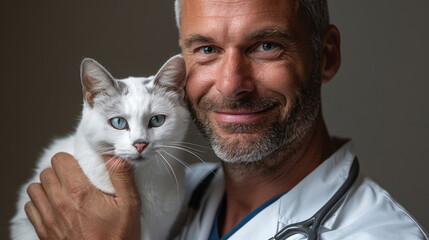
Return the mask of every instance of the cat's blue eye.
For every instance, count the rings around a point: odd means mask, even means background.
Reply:
[[[128,128],[128,124],[126,120],[124,118],[120,117],[115,117],[111,119],[110,118],[110,123],[113,128],[120,130],[126,129]]]
[[[149,127],[159,127],[163,125],[165,121],[166,116],[164,115],[156,115],[152,117],[149,122]]]

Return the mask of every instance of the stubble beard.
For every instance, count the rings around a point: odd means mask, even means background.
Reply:
[[[232,170],[236,172],[258,170],[274,171],[278,164],[292,158],[302,147],[298,140],[303,138],[308,132],[313,125],[320,112],[321,99],[320,94],[321,83],[320,76],[316,70],[319,69],[315,66],[312,71],[308,80],[301,88],[296,97],[288,102],[281,96],[265,97],[249,96],[238,100],[202,98],[196,107],[190,102],[191,110],[191,114],[197,126],[203,134],[209,141],[216,155]],[[226,109],[237,110],[271,109],[276,112],[275,117],[269,122],[263,116],[262,120],[248,124],[226,124],[218,123],[216,127],[211,123],[208,114],[211,111]],[[243,137],[234,137],[232,140],[228,139],[228,135],[223,136],[216,131],[215,128],[221,128],[223,132],[238,134]],[[284,109],[286,104],[290,105],[289,110],[284,117],[280,109]]]

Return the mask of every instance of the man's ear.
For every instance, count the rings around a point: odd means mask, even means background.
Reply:
[[[333,25],[329,25],[328,29],[325,35],[322,40],[321,57],[321,79],[323,83],[329,82],[333,78],[337,72],[340,66],[341,61],[340,40],[340,35],[339,31],[337,27]]]

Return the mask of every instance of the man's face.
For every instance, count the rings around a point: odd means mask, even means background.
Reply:
[[[210,141],[215,152],[222,160],[232,162],[247,162],[256,161],[286,147],[304,135],[312,125],[319,111],[320,103],[320,79],[317,68],[313,66],[313,61],[308,26],[299,10],[299,1],[287,0],[256,0],[234,1],[190,0],[183,0],[181,20],[181,42],[187,70],[187,79],[186,92],[197,124]]]

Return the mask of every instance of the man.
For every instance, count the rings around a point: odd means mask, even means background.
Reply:
[[[200,207],[187,224],[183,237],[189,239],[269,239],[288,225],[308,219],[323,207],[356,169],[355,156],[348,140],[330,138],[321,114],[320,88],[322,83],[331,80],[340,66],[340,37],[337,27],[329,25],[326,1],[296,0],[257,0],[237,1],[183,0],[176,2],[180,41],[187,68],[187,81],[186,90],[192,113],[200,129],[207,137],[216,153],[222,161],[222,168],[218,169],[202,197]],[[38,234],[42,239],[55,238],[84,239],[139,239],[139,200],[129,167],[124,164],[112,178],[117,195],[113,197],[105,195],[86,183],[86,178],[76,166],[72,157],[65,154],[57,154],[52,161],[53,168],[45,170],[41,175],[41,184],[33,184],[27,189],[32,200],[26,206],[26,211]],[[321,239],[428,239],[422,228],[386,192],[373,182],[360,176],[338,204],[334,206],[318,228]],[[188,180],[190,193],[212,169],[195,165]]]

